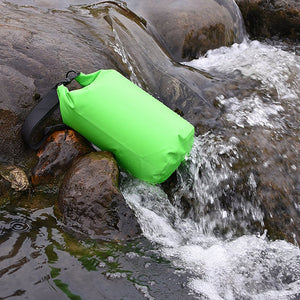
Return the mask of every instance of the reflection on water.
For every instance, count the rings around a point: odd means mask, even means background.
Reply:
[[[160,294],[165,294],[164,299],[171,299],[172,291],[176,292],[183,300],[188,293],[187,288],[183,287],[187,275],[181,274],[175,274],[170,262],[159,255],[153,245],[143,238],[132,241],[125,244],[113,243],[104,243],[86,240],[79,240],[64,231],[54,212],[54,197],[50,195],[48,199],[33,195],[22,194],[18,196],[13,194],[15,200],[9,201],[4,200],[1,206],[0,221],[1,230],[0,243],[0,299],[19,297],[21,299],[37,299],[41,296],[45,299],[149,299],[160,298]]]

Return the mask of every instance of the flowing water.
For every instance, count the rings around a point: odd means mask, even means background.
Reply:
[[[254,168],[247,173],[244,186],[247,191],[240,197],[233,197],[229,207],[223,205],[221,199],[230,194],[232,187],[238,184],[241,174],[234,166],[243,156],[238,145],[241,139],[255,131],[284,136],[288,133],[293,139],[295,156],[299,158],[299,114],[300,58],[291,50],[285,51],[280,45],[272,46],[253,41],[246,41],[242,44],[207,52],[206,56],[188,64],[220,78],[232,73],[259,82],[254,88],[249,84],[248,96],[219,94],[216,98],[216,103],[222,110],[222,118],[228,126],[229,137],[212,130],[196,137],[191,154],[175,173],[177,185],[170,192],[165,190],[163,186],[152,186],[132,178],[125,173],[121,173],[121,189],[128,203],[135,212],[141,225],[145,237],[123,244],[78,240],[64,230],[54,211],[53,201],[55,196],[49,190],[49,197],[39,197],[38,191],[33,195],[15,194],[0,203],[0,299],[197,299],[300,299],[300,251],[298,246],[282,240],[270,241],[265,230],[254,234],[249,224],[255,222],[263,227],[264,214],[257,199],[258,185]],[[299,174],[298,160],[289,159],[286,165],[291,174]],[[267,168],[274,161],[265,159],[262,167]],[[276,153],[284,158],[285,153]],[[299,203],[294,203],[299,212]],[[260,158],[253,157],[254,162]]]
[[[231,167],[241,154],[236,146],[240,137],[234,136],[225,141],[222,137],[210,132],[197,137],[191,155],[177,172],[178,183],[171,201],[161,188],[150,186],[132,179],[125,179],[122,186],[125,197],[138,216],[145,236],[154,243],[159,245],[159,253],[181,271],[188,271],[187,286],[194,295],[204,299],[298,299],[300,295],[300,251],[298,247],[283,241],[269,241],[264,231],[254,235],[246,231],[250,219],[263,223],[263,211],[248,198],[255,197],[257,185],[254,175],[250,173],[247,184],[251,193],[246,197],[238,200],[233,205],[238,206],[243,213],[239,226],[244,229],[245,234],[235,238],[232,231],[227,232],[227,238],[217,238],[214,233],[216,226],[223,228],[234,221],[236,217],[220,205],[219,195],[229,189],[227,182],[237,180],[238,175]],[[285,132],[287,121],[292,122],[294,126],[299,127],[299,110],[300,58],[291,52],[287,52],[278,47],[264,45],[256,41],[250,42],[246,41],[242,44],[207,52],[206,56],[189,63],[193,67],[199,68],[212,74],[237,72],[261,82],[259,87],[252,91],[250,96],[246,98],[233,97],[229,98],[220,95],[216,98],[225,108],[224,118],[235,128],[258,127]],[[185,199],[193,199],[187,216],[180,200],[185,195]],[[268,96],[275,90],[277,95],[275,99]],[[293,169],[300,168],[294,164]]]

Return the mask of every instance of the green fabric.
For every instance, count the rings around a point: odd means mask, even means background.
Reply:
[[[61,84],[57,89],[62,117],[64,123],[77,131],[102,150],[110,151],[114,154],[119,165],[127,170],[136,177],[151,183],[159,183],[165,181],[177,168],[191,149],[194,135],[194,128],[191,124],[120,74],[114,70],[102,70],[87,75],[82,73],[75,79],[83,88],[71,91]]]

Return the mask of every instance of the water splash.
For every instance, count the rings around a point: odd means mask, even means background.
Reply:
[[[225,243],[217,243],[210,247],[205,249],[199,245],[187,246],[176,250],[176,254],[180,261],[179,265],[191,268],[195,268],[197,276],[190,279],[189,284],[192,289],[198,294],[203,295],[211,299],[285,299],[288,295],[292,296],[299,295],[300,277],[299,265],[300,261],[300,250],[294,246],[283,241],[269,242],[263,237],[243,236],[233,241]]]
[[[158,244],[161,255],[171,261],[178,271],[192,274],[188,280],[187,285],[196,298],[206,299],[280,299],[289,296],[297,296],[299,292],[300,280],[300,250],[295,246],[284,241],[270,242],[266,237],[266,231],[261,235],[246,235],[236,238],[225,240],[216,237],[213,232],[213,228],[218,223],[230,218],[230,214],[220,207],[218,191],[223,182],[236,177],[230,166],[238,155],[235,148],[236,138],[232,137],[227,144],[220,138],[209,133],[196,139],[191,155],[178,171],[179,184],[178,189],[175,193],[175,200],[180,199],[186,193],[198,203],[197,207],[200,211],[209,203],[213,203],[216,210],[214,214],[200,214],[197,219],[191,214],[183,218],[183,209],[179,202],[172,203],[160,186],[153,186],[128,176],[123,176],[121,186],[122,192],[128,203],[135,212],[139,220],[144,234],[149,240]],[[245,217],[252,214],[254,219],[261,221],[263,216],[259,209],[249,202],[248,206],[243,202],[240,206],[244,205]],[[255,192],[257,184],[254,175],[250,173],[247,184]],[[200,169],[206,176],[200,175]],[[209,160],[205,155],[210,156]]]
[[[145,237],[168,246],[174,246],[188,242],[193,243],[201,236],[205,238],[207,234],[212,236],[216,233],[216,229],[227,231],[227,238],[234,236],[236,224],[246,232],[249,224],[254,221],[263,223],[263,214],[258,205],[252,199],[255,195],[257,185],[253,173],[250,173],[244,188],[248,187],[249,192],[245,198],[232,199],[227,208],[222,201],[222,195],[230,191],[239,179],[239,175],[232,171],[232,166],[238,157],[238,153],[235,145],[239,140],[235,137],[231,137],[227,143],[222,138],[211,133],[196,137],[191,154],[176,172],[177,178],[176,186],[168,196],[160,186],[153,186],[124,174],[121,183],[122,193],[131,207],[136,213],[140,221]]]
[[[269,128],[280,127],[277,121],[273,122],[280,117],[278,113],[285,110],[281,105],[277,104],[271,104],[265,103],[255,94],[251,96],[244,98],[240,100],[236,97],[225,99],[223,95],[216,98],[225,108],[227,112],[226,117],[229,122],[234,123],[238,126],[243,128],[246,126],[261,126]]]
[[[244,159],[239,151],[240,138],[239,131],[247,128],[261,127],[265,130],[279,130],[283,135],[288,128],[298,128],[296,123],[300,93],[300,60],[294,54],[256,42],[245,42],[240,45],[209,51],[206,56],[188,64],[214,74],[237,72],[261,82],[249,97],[227,97],[219,95],[216,100],[223,106],[225,119],[236,127],[236,131],[228,130],[233,135],[226,138],[210,132],[196,138],[191,154],[176,172],[176,186],[167,195],[160,186],[152,186],[127,176],[123,177],[121,186],[123,194],[139,219],[144,235],[151,241],[159,245],[160,254],[171,261],[179,272],[186,272],[190,275],[187,284],[192,294],[198,299],[297,299],[300,295],[300,248],[285,241],[269,241],[266,236],[266,232],[251,234],[247,229],[249,222],[254,221],[263,224],[263,214],[255,200],[258,184],[254,171],[250,168],[242,182],[242,194],[230,197],[230,193],[237,188],[241,179],[234,166],[237,161]],[[244,235],[237,237],[232,229],[237,224],[244,229]],[[229,231],[221,238],[216,235],[216,229],[229,227]],[[229,199],[228,208],[224,203],[224,196]]]
[[[225,78],[231,73],[240,73],[241,75],[260,82],[258,86],[249,97],[227,97],[223,95],[219,95],[216,99],[225,109],[225,116],[228,121],[240,127],[251,126],[260,126],[270,128],[287,128],[289,122],[285,119],[294,119],[299,111],[300,83],[300,57],[290,52],[285,51],[277,47],[263,44],[257,41],[249,41],[245,40],[242,44],[235,44],[231,47],[222,47],[218,49],[208,51],[205,56],[193,61],[185,63],[191,66],[218,76],[223,73]]]
[[[238,70],[245,76],[261,81],[262,85],[262,88],[266,88],[266,90],[275,89],[280,99],[298,99],[299,95],[299,85],[300,77],[299,72],[300,64],[300,58],[292,53],[283,50],[279,48],[264,44],[257,41],[249,41],[245,40],[242,44],[235,44],[231,47],[222,47],[218,49],[208,51],[205,56],[191,62],[187,63],[188,65],[214,73],[214,71],[228,73],[233,72]]]

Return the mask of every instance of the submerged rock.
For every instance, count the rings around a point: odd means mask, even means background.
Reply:
[[[64,130],[55,132],[48,137],[44,144],[41,148],[37,153],[39,160],[33,171],[31,178],[32,184],[35,185],[57,182],[59,181],[59,177],[65,173],[71,165],[74,160],[78,157],[92,151],[90,143],[79,134],[73,130],[69,130]]]
[[[128,206],[118,188],[118,169],[117,164],[111,153],[102,151],[87,154],[76,161],[71,168],[66,174],[62,185],[59,192],[58,203],[61,214],[62,213],[64,222],[68,228],[78,233],[95,239],[122,240],[135,237],[140,234],[141,230],[135,216]]]

